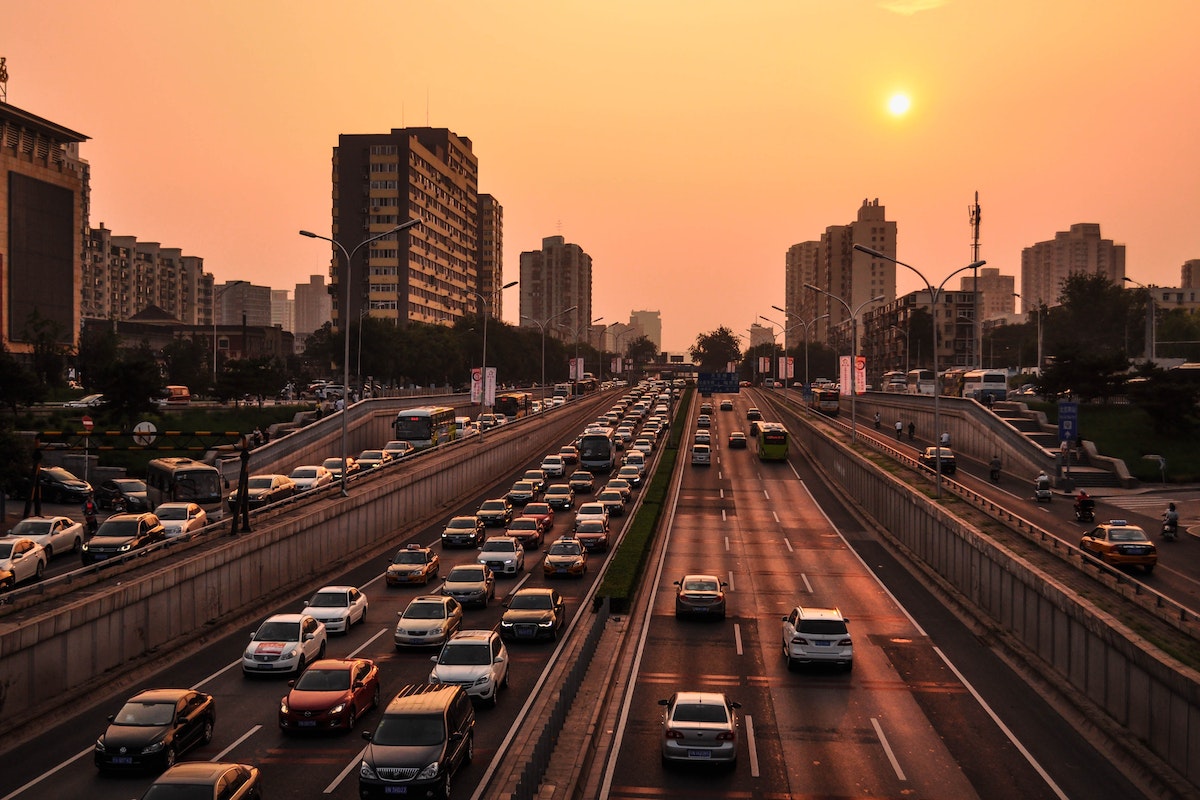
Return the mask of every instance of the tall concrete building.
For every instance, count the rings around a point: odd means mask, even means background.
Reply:
[[[778,335],[773,327],[762,325],[758,323],[752,323],[748,330],[749,336],[749,348],[752,349],[778,342]]]
[[[81,312],[84,318],[118,321],[132,319],[151,306],[161,309],[173,318],[187,325],[211,324],[213,277],[205,272],[203,259],[195,256],[184,256],[179,248],[163,247],[159,242],[141,241],[134,236],[116,235],[101,222],[99,228],[89,229],[82,275]]]
[[[654,343],[658,351],[662,352],[662,326],[661,315],[659,311],[642,310],[630,312],[630,324],[638,328],[642,335]]]
[[[311,275],[308,284],[296,284],[294,291],[295,315],[295,340],[298,351],[303,352],[308,337],[315,331],[321,328],[332,320],[332,299],[323,275]]]
[[[243,324],[259,327],[269,327],[273,326],[272,313],[272,290],[265,286],[258,286],[242,281],[231,281],[215,288],[215,324],[225,326],[230,326]]]
[[[478,210],[478,228],[479,234],[477,275],[478,279],[477,287],[474,291],[488,302],[487,312],[492,318],[501,319],[503,299],[501,288],[504,284],[502,243],[503,239],[503,209],[492,195],[482,193],[479,197]],[[482,313],[483,309],[476,307],[476,313]]]
[[[1038,243],[1023,249],[1021,260],[1021,296],[1024,308],[1058,305],[1063,283],[1071,274],[1080,273],[1100,275],[1121,286],[1125,276],[1125,246],[1101,237],[1099,223],[1081,223],[1071,225],[1068,231],[1055,233],[1055,239]]]
[[[25,329],[33,313],[55,325],[60,344],[77,346],[82,317],[81,308],[82,273],[89,215],[89,166],[79,155],[79,145],[90,137],[0,101],[0,341],[11,354],[31,355],[34,346]]]
[[[822,312],[811,313],[817,307],[815,293],[805,287],[806,282],[818,285],[820,266],[823,261],[820,241],[807,241],[790,246],[785,257],[785,301],[783,306],[789,313],[784,320],[778,320],[785,325],[786,348],[790,351],[797,347],[802,347],[806,341],[826,341],[826,319],[816,320]]]
[[[978,304],[982,320],[987,320],[1003,318],[1015,313],[1015,276],[1000,274],[999,268],[981,267],[978,271]],[[960,292],[976,292],[974,275],[966,274],[960,280]]]
[[[520,253],[520,304],[521,326],[530,327],[545,326],[545,334],[565,341],[574,341],[575,332],[591,324],[593,318],[591,298],[592,274],[592,259],[579,245],[566,242],[562,235],[543,238],[541,250]]]
[[[271,324],[280,327],[285,331],[294,332],[295,305],[288,289],[280,290],[272,289],[270,293],[271,307]]]
[[[444,128],[400,128],[384,134],[342,134],[334,154],[333,235],[349,252],[367,239],[410,219],[421,219],[421,225],[383,237],[358,252],[348,274],[340,250],[332,249],[330,273],[333,280],[333,318],[335,329],[362,313],[401,324],[411,321],[449,325],[475,311],[477,304],[470,292],[479,292],[479,224],[478,165],[470,140]],[[502,245],[498,239],[489,246],[495,253]],[[489,214],[492,220],[499,220],[498,207]]]
[[[1200,288],[1200,259],[1192,259],[1185,262],[1181,268],[1181,280],[1180,287],[1186,289],[1195,289]]]

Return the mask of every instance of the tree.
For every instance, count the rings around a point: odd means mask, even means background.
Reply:
[[[120,358],[120,338],[110,325],[102,328],[91,327],[83,329],[76,358],[76,365],[82,385],[88,390],[95,390],[99,376],[112,373]],[[198,385],[207,385],[206,381]]]
[[[0,381],[0,404],[9,408],[15,416],[19,406],[30,406],[44,398],[45,387],[40,384],[33,373],[28,369],[0,343],[0,375],[4,376]],[[1,447],[0,452],[5,452]]]
[[[640,336],[629,343],[626,349],[626,356],[636,365],[643,366],[654,361],[658,353],[658,348],[647,336]]]
[[[175,338],[163,348],[161,353],[166,369],[166,383],[174,385],[183,385],[197,388],[207,386],[211,379],[210,365],[211,351],[204,341],[190,338]]]
[[[729,363],[739,361],[741,356],[740,341],[730,328],[723,326],[714,331],[698,335],[695,343],[688,351],[693,362],[699,364],[701,371],[724,371]]]
[[[140,346],[121,354],[115,362],[98,371],[93,370],[94,388],[105,395],[107,410],[126,428],[130,428],[148,412],[156,410],[155,401],[160,395],[163,383],[156,357],[147,343],[143,342]]]
[[[1200,416],[1197,411],[1197,403],[1200,399],[1200,386],[1179,370],[1163,370],[1152,364],[1144,364],[1127,384],[1127,391],[1131,402],[1141,408],[1148,414],[1157,433],[1177,437],[1184,435],[1193,435],[1200,426]]]
[[[64,382],[66,357],[70,350],[69,337],[65,336],[63,325],[55,320],[42,317],[36,308],[28,317],[23,330],[25,340],[33,344],[31,367],[41,387],[61,387]]]

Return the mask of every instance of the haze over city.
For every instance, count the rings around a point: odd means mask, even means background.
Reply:
[[[1200,119],[1192,41],[1200,7],[1190,2],[865,2],[353,3],[219,2],[186,4],[118,0],[109,4],[53,0],[5,8],[0,54],[8,60],[7,102],[91,137],[79,151],[91,166],[91,224],[201,256],[218,282],[242,279],[283,289],[328,272],[329,248],[296,235],[301,227],[328,235],[331,221],[331,158],[339,133],[380,133],[417,124],[445,127],[471,140],[480,168],[479,191],[493,194],[503,206],[505,280],[517,279],[519,254],[558,234],[593,257],[593,312],[610,323],[626,319],[633,308],[662,311],[664,349],[677,353],[720,324],[742,330],[783,300],[785,250],[853,219],[864,198],[878,199],[898,226],[897,255],[936,281],[972,259],[968,208],[978,190],[982,209],[981,258],[1004,273],[1019,276],[1021,250],[1081,222],[1099,223],[1102,235],[1126,246],[1126,274],[1140,282],[1177,287],[1182,263],[1200,256],[1194,221],[1200,216]],[[517,294],[505,297],[504,320],[517,323]],[[899,271],[897,294],[917,288],[917,277]]]

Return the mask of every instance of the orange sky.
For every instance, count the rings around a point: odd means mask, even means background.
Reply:
[[[44,0],[7,5],[0,19],[0,56],[7,57],[9,103],[93,137],[81,149],[92,168],[91,224],[202,256],[218,282],[237,279],[288,289],[327,269],[329,251],[296,231],[330,231],[331,153],[339,133],[376,133],[407,125],[445,126],[471,139],[480,162],[480,188],[504,204],[505,279],[518,278],[520,253],[559,233],[594,257],[593,310],[607,322],[625,320],[632,309],[662,310],[665,349],[678,352],[721,324],[740,331],[782,302],[786,248],[853,219],[864,198],[878,198],[898,227],[898,255],[936,282],[971,259],[968,206],[980,192],[983,259],[1018,278],[1021,249],[1079,222],[1099,222],[1103,235],[1127,246],[1127,274],[1139,281],[1177,287],[1181,263],[1200,256],[1200,78],[1195,63],[1200,4],[1186,0],[1044,0],[728,1],[391,2]],[[897,90],[909,93],[912,109],[901,118],[888,113],[887,101]],[[517,319],[517,291],[508,291],[503,318]],[[915,289],[917,279],[900,269],[899,292]]]

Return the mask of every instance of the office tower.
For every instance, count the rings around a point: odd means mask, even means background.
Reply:
[[[1000,274],[999,268],[981,267],[978,271],[978,303],[981,320],[997,319],[1015,314],[1015,276]],[[974,274],[967,272],[960,279],[960,292],[970,293],[976,291]]]
[[[661,315],[660,311],[643,310],[639,311],[632,311],[630,315],[630,324],[638,328],[645,337],[655,344],[658,351],[662,351],[662,326]]]
[[[541,250],[520,253],[520,305],[521,325],[529,327],[544,325],[546,335],[556,337],[565,342],[574,340],[575,332],[590,324],[593,317],[591,307],[591,288],[592,260],[579,245],[566,242],[562,235],[543,238]]]
[[[1071,274],[1080,273],[1102,275],[1115,284],[1122,285],[1125,277],[1125,246],[1101,237],[1099,223],[1079,223],[1071,225],[1069,231],[1056,233],[1054,239],[1037,243],[1023,249],[1021,259],[1021,296],[1024,308],[1058,305],[1063,283]]]

